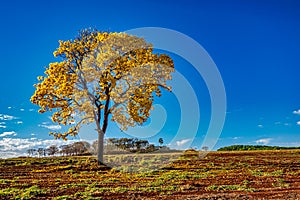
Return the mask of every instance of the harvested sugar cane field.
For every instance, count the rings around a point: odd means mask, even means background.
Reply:
[[[300,150],[271,150],[265,151],[209,152],[207,156],[201,158],[198,151],[186,151],[175,161],[161,168],[154,171],[129,173],[99,165],[94,157],[56,157],[34,158],[13,158],[0,160],[0,199],[7,199],[274,199],[300,199]],[[121,155],[113,155],[111,159],[114,159]],[[155,162],[156,156],[152,156],[152,162]]]

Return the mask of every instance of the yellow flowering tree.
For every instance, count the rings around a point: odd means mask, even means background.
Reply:
[[[152,45],[143,40],[145,39],[123,33],[117,33],[101,32],[94,30],[87,29],[80,32],[79,36],[73,40],[63,41],[59,41],[59,47],[54,53],[54,57],[61,57],[63,61],[59,62],[50,63],[43,76],[38,77],[39,83],[35,84],[36,91],[31,98],[31,102],[38,105],[40,114],[48,111],[52,112],[52,121],[59,124],[65,125],[70,127],[68,131],[64,132],[50,132],[54,137],[66,140],[68,136],[76,136],[83,124],[95,123],[97,128],[98,136],[98,159],[99,163],[103,163],[103,142],[109,121],[114,121],[119,124],[122,130],[126,130],[129,126],[142,125],[149,117],[154,99],[154,95],[161,96],[161,88],[172,90],[168,87],[166,82],[172,78],[171,74],[174,70],[173,60],[167,55],[154,53]]]

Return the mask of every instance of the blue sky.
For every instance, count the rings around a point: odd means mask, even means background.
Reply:
[[[34,91],[33,84],[37,82],[36,77],[43,74],[44,68],[51,62],[56,61],[52,53],[58,46],[58,40],[72,39],[80,29],[88,27],[95,27],[100,30],[109,31],[124,31],[135,28],[144,27],[162,27],[175,30],[187,35],[203,46],[217,65],[225,85],[227,100],[227,115],[223,131],[214,149],[225,145],[238,144],[262,144],[286,146],[300,146],[300,87],[298,83],[300,68],[299,52],[300,40],[300,2],[295,0],[279,1],[242,1],[235,0],[223,1],[219,0],[207,1],[150,1],[40,1],[7,1],[1,5],[0,12],[1,31],[0,36],[1,47],[0,51],[1,65],[0,81],[2,86],[0,100],[0,147],[3,154],[9,152],[12,156],[16,152],[21,152],[28,147],[53,144],[52,138],[46,133],[51,129],[60,129],[52,123],[46,114],[42,115],[37,113],[37,107],[31,104],[29,100]],[[209,122],[210,113],[210,106],[209,96],[205,85],[200,75],[196,75],[192,67],[186,60],[171,54],[175,61],[175,66],[190,82],[197,94],[200,103],[201,117],[200,127],[192,146],[200,147]],[[156,143],[158,137],[164,137],[168,142],[178,127],[180,111],[168,115],[166,125],[157,136],[149,139]],[[172,94],[165,94],[158,102],[165,106],[165,110],[170,112],[179,107]],[[120,135],[116,126],[110,126],[110,136],[116,136]],[[181,144],[190,139],[187,137],[177,143]]]

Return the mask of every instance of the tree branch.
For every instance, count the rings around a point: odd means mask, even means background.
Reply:
[[[102,129],[102,130],[105,134],[108,124],[108,117],[110,113],[109,107],[110,101],[109,86],[107,88],[106,86],[105,93],[107,97],[105,104],[104,111],[104,119]]]

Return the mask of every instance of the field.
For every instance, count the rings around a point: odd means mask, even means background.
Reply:
[[[0,199],[123,199],[294,199],[300,199],[300,150],[280,150],[278,151],[258,151],[236,152],[212,152],[201,158],[194,152],[187,153],[163,168],[153,171],[134,173],[126,173],[103,166],[98,166],[94,157],[64,157],[26,158],[0,159]]]

